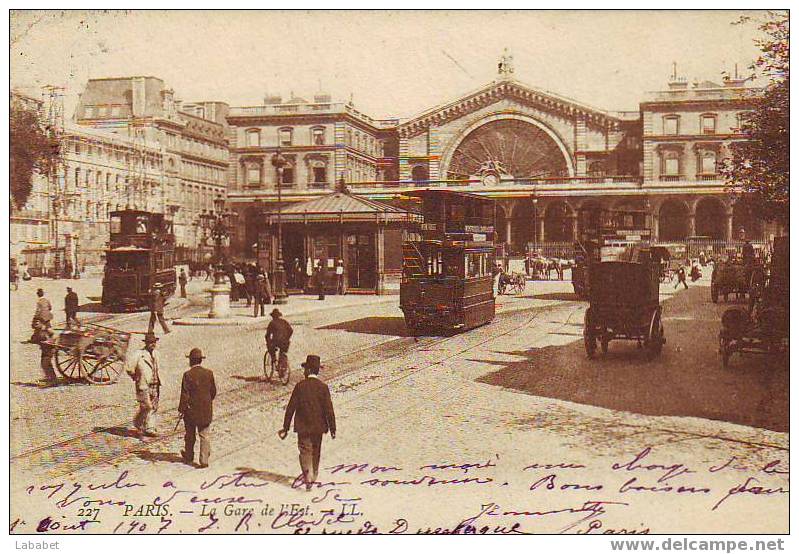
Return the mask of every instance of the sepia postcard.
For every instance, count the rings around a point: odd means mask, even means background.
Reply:
[[[307,11],[11,10],[10,16],[9,201],[9,528],[18,549],[41,549],[63,536],[268,534],[669,535],[658,537],[615,537],[604,546],[613,550],[782,550],[789,530],[789,15],[787,11]]]

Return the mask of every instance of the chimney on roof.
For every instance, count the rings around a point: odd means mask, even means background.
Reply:
[[[670,90],[686,90],[688,86],[687,78],[678,76],[677,69],[677,65],[676,61],[672,63],[672,74],[671,74],[668,82],[668,86]]]
[[[734,75],[731,77],[727,71],[722,71],[723,79],[723,83],[725,87],[738,88],[745,86],[747,79],[739,75],[737,62],[734,67]]]

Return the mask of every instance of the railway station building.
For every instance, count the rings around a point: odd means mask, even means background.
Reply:
[[[228,122],[231,128],[231,179],[228,185],[228,201],[239,214],[240,238],[263,211],[275,211],[279,185],[283,207],[328,194],[340,178],[355,195],[392,204],[408,190],[443,187],[486,196],[497,200],[497,235],[509,252],[522,253],[532,243],[568,243],[578,235],[585,212],[616,207],[643,209],[650,213],[653,236],[660,241],[678,241],[697,236],[720,241],[765,238],[763,225],[737,206],[718,170],[732,143],[745,138],[740,132],[741,115],[751,108],[754,89],[740,79],[690,82],[673,73],[664,90],[649,93],[633,111],[609,111],[524,84],[515,77],[511,60],[503,56],[496,79],[485,86],[403,121],[374,119],[357,111],[351,103],[333,103],[327,95],[317,95],[312,103],[294,96],[284,103],[278,97],[267,97],[264,105],[229,109]],[[280,185],[270,159],[279,150],[290,161]],[[250,241],[241,239],[236,246],[242,254],[250,254]]]

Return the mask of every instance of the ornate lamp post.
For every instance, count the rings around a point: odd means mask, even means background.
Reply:
[[[232,226],[232,219],[238,214],[224,209],[225,200],[220,196],[214,200],[214,212],[200,214],[200,225],[205,235],[213,240],[215,248],[214,259],[215,268],[214,279],[214,284],[210,290],[212,297],[212,303],[209,318],[217,318],[230,317],[230,286],[224,280],[224,272],[223,265],[224,257],[222,249],[224,241],[230,237]]]
[[[282,185],[283,169],[287,162],[278,148],[272,157],[271,162],[276,171],[277,179],[276,185],[278,196],[278,206],[277,217],[278,235],[277,258],[272,274],[273,284],[274,304],[285,304],[287,301],[287,296],[285,284],[285,273],[283,257],[282,224]]]

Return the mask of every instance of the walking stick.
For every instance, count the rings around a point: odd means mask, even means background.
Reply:
[[[179,413],[179,416],[174,427],[173,432],[177,431],[178,428],[180,423],[183,419],[183,414]]]

